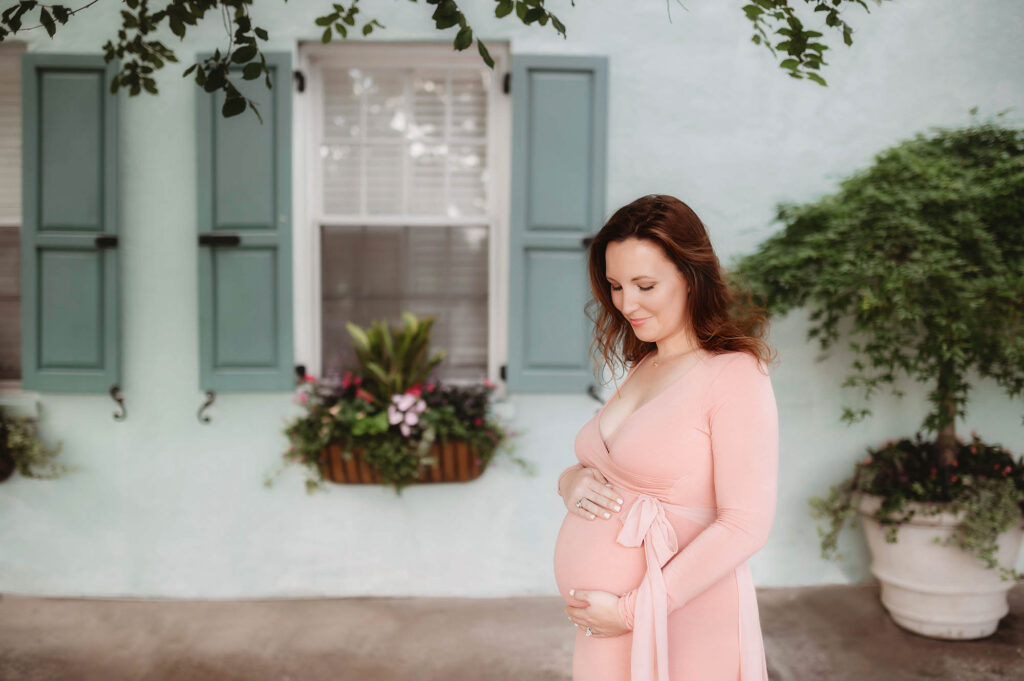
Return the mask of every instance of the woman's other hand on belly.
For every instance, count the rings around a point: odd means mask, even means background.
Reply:
[[[579,628],[590,631],[590,635],[600,637],[611,637],[627,633],[631,630],[621,617],[618,605],[619,597],[612,593],[598,590],[592,590],[574,589],[569,592],[572,597],[587,604],[585,607],[578,608],[570,606],[565,608],[570,620]]]
[[[590,520],[600,517],[608,520],[621,509],[622,499],[599,470],[589,467],[583,467],[567,475],[560,491],[565,505],[568,510]]]

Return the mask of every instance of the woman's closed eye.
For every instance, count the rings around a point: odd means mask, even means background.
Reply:
[[[652,285],[648,287],[638,287],[643,291],[649,291],[651,290],[656,286]],[[621,290],[621,287],[610,286],[612,291],[616,291]]]

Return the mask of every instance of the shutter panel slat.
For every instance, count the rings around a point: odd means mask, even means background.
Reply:
[[[592,331],[584,310],[589,293],[583,238],[597,232],[604,220],[607,89],[607,59],[602,57],[518,56],[513,59],[513,147],[510,237],[511,253],[508,388],[512,391],[545,392],[582,392],[594,380],[589,353]]]
[[[227,119],[221,115],[224,93],[200,93],[197,100],[198,234],[230,233],[240,236],[239,246],[199,246],[200,383],[203,390],[226,391],[285,391],[295,386],[292,318],[291,181],[291,55],[265,53],[273,87],[268,91],[262,79],[243,81],[239,70],[232,82],[259,107],[262,125],[251,110]]]
[[[108,84],[119,69],[117,61],[107,64],[101,56],[32,53],[22,56],[23,181],[22,280],[22,387],[49,392],[103,393],[120,380],[119,248],[97,248],[97,235],[118,235],[117,97],[108,94]]]

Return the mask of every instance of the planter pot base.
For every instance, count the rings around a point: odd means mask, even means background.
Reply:
[[[992,635],[996,630],[1000,619],[1008,613],[1007,595],[1016,582],[1001,580],[999,569],[989,569],[973,554],[952,545],[947,546],[934,542],[937,537],[941,542],[951,536],[960,520],[949,513],[927,517],[920,512],[900,526],[896,543],[885,542],[886,528],[872,518],[881,503],[881,497],[864,496],[859,507],[863,528],[872,555],[871,572],[881,581],[880,597],[883,605],[898,625],[915,633],[934,638],[956,640],[976,639]],[[1020,522],[999,536],[996,558],[1000,565],[1011,567],[1015,565],[1024,530]]]

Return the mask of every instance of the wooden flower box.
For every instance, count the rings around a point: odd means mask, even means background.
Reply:
[[[465,482],[479,477],[484,472],[477,455],[465,441],[450,441],[447,443],[435,442],[429,451],[429,456],[437,459],[437,465],[426,466],[416,481],[425,483],[434,482]],[[342,455],[342,448],[340,444],[332,444],[321,452],[319,467],[325,480],[343,484],[380,484],[379,477],[369,464],[362,459],[359,448],[355,448],[350,459],[346,460]]]

